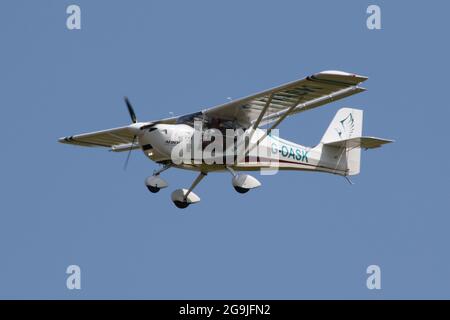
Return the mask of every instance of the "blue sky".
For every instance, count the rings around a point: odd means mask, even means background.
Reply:
[[[0,13],[1,54],[0,63],[2,159],[0,193],[0,298],[63,298],[228,299],[389,298],[450,298],[449,215],[447,126],[450,115],[448,100],[449,47],[446,40],[448,3],[443,1],[199,1],[3,1]],[[288,119],[280,128],[281,137],[307,145],[316,145],[337,110],[345,105],[365,110],[364,134],[396,139],[396,144],[363,153],[361,174],[353,179],[356,184],[351,186],[340,176],[285,171],[274,176],[257,176],[264,186],[243,196],[233,191],[230,174],[211,174],[195,189],[202,202],[181,212],[169,201],[172,189],[189,186],[196,174],[172,169],[163,174],[170,184],[169,190],[150,195],[143,182],[157,166],[138,152],[133,152],[127,172],[122,170],[126,155],[57,144],[58,137],[128,124],[129,118],[122,97],[127,94],[134,104],[138,119],[145,121],[198,110],[226,102],[227,97],[237,98],[329,68],[369,75],[366,92]],[[74,2],[82,8],[82,30],[70,31],[66,28],[66,7]],[[66,268],[75,263],[82,269],[82,289],[70,291],[66,289]],[[366,28],[367,5],[379,4],[382,14],[382,30],[371,31]],[[381,266],[382,290],[366,289],[366,267],[373,264]]]

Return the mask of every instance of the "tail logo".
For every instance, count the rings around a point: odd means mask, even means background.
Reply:
[[[354,119],[352,113],[349,113],[349,115],[343,119],[338,122],[339,123],[337,128],[335,128],[336,131],[341,139],[345,139],[350,138],[354,131]]]

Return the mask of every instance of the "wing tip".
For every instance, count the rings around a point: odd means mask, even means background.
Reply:
[[[321,76],[340,77],[347,77],[354,78],[358,80],[358,82],[362,82],[368,79],[368,77],[366,76],[356,74],[338,70],[326,70],[318,73],[316,76]]]
[[[68,142],[70,137],[60,137],[59,139],[58,137],[58,142],[61,143],[66,143]]]

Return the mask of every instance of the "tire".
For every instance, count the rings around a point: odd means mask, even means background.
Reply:
[[[189,203],[188,202],[180,201],[173,201],[176,207],[180,208],[181,209],[187,208],[189,205]]]
[[[242,194],[247,193],[250,189],[240,187],[236,186],[234,186],[234,188],[237,192]]]
[[[160,188],[152,186],[147,186],[148,190],[153,193],[156,193],[160,191]]]

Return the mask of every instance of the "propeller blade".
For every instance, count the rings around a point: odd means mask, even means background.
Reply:
[[[124,99],[128,109],[128,111],[130,115],[132,122],[135,123],[137,122],[137,119],[133,108],[128,98],[129,97],[124,97]]]
[[[127,169],[128,164],[131,154],[132,150],[133,150],[132,148],[134,144],[137,137],[136,135],[133,137],[132,144],[128,153],[127,156],[124,166],[124,171],[128,170]]]

